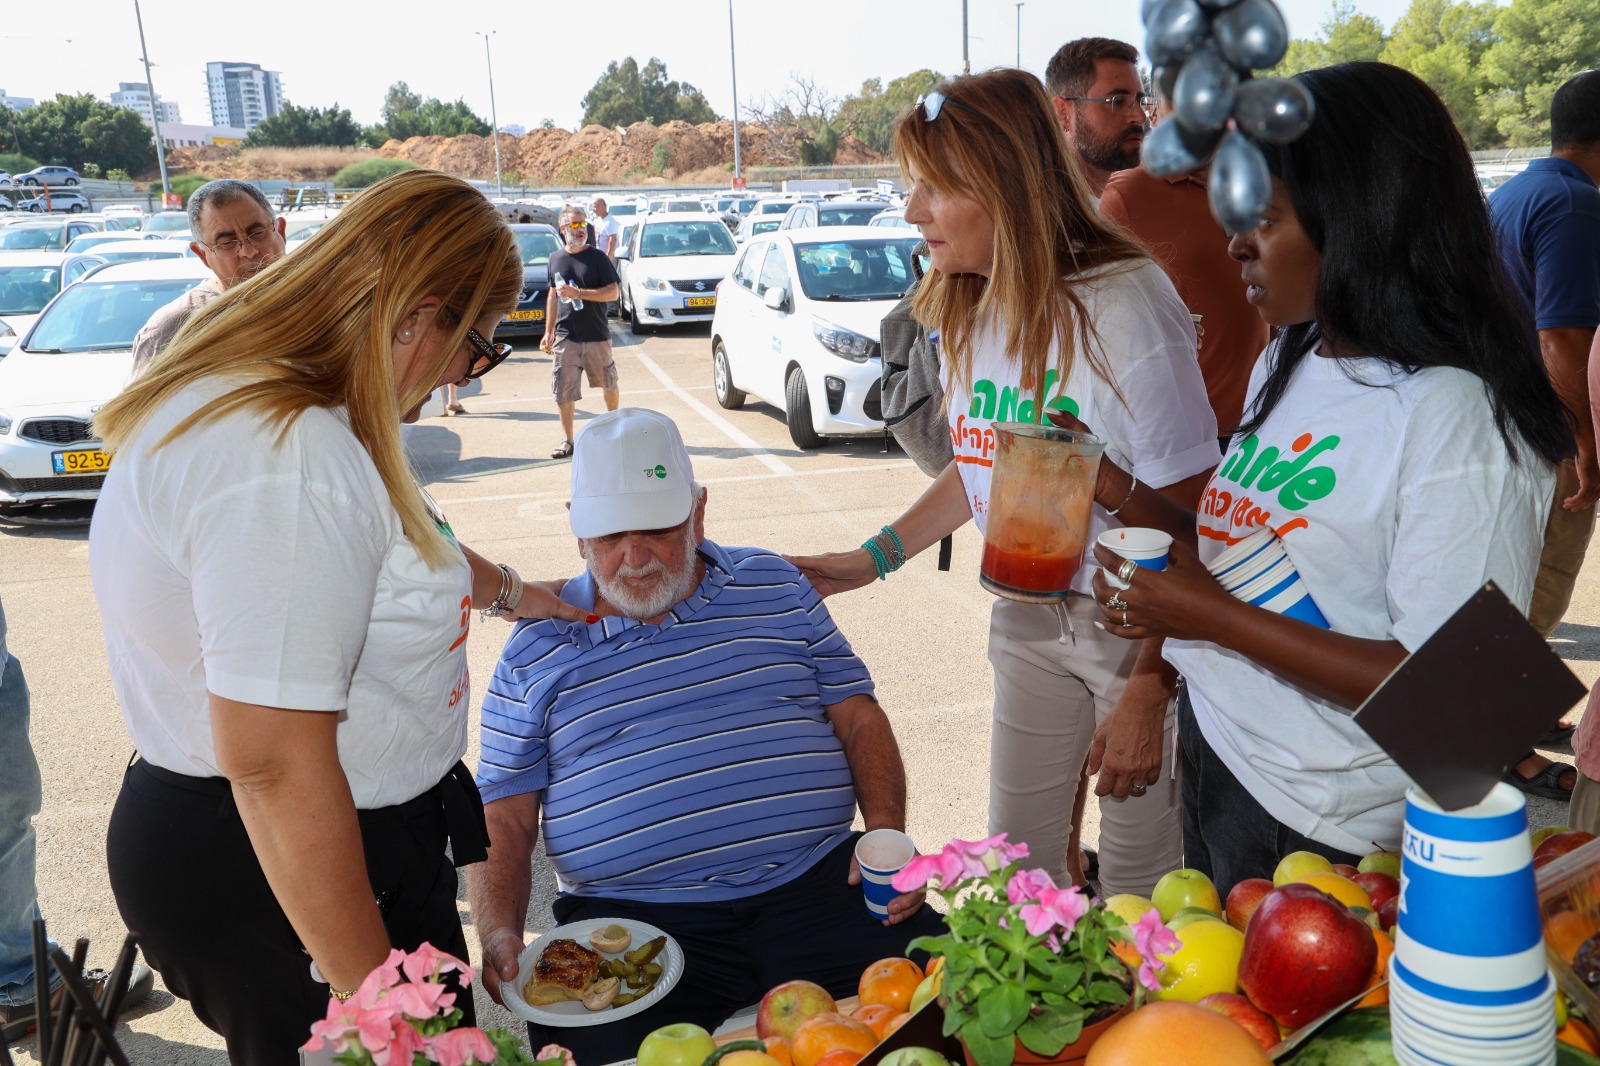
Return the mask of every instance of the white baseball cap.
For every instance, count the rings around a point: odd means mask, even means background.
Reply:
[[[576,437],[571,470],[570,527],[576,536],[586,539],[634,530],[664,529],[679,525],[691,515],[694,499],[691,462],[675,424],[661,413],[641,408],[622,408],[594,418]]]

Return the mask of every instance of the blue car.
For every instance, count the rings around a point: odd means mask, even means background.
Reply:
[[[548,271],[549,257],[563,246],[555,228],[547,224],[529,223],[511,225],[519,246],[524,270],[524,284],[516,309],[507,315],[496,329],[496,338],[503,339],[518,337],[542,337],[545,330],[545,319],[549,286]]]

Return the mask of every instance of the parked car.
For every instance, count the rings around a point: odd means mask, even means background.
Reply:
[[[90,210],[90,201],[80,193],[61,191],[52,189],[40,195],[18,201],[16,205],[17,209],[36,213],[55,212],[81,213]]]
[[[836,226],[864,226],[884,209],[881,204],[855,201],[826,201],[822,202],[805,202],[794,204],[784,216],[780,228],[784,230]]]
[[[142,230],[145,235],[153,239],[162,239],[174,233],[188,234],[189,230],[189,220],[186,212],[165,210],[145,218]]]
[[[167,242],[155,243],[140,241],[98,246],[93,254],[110,264],[165,259],[196,258],[193,252],[187,245],[179,246]]]
[[[37,219],[28,217],[0,230],[0,259],[6,253],[21,251],[33,252],[50,251],[60,252],[65,250],[72,240],[88,234],[100,232],[98,226],[94,221],[85,219],[65,219],[59,220]]]
[[[108,232],[85,233],[72,239],[65,249],[68,252],[85,252],[102,245],[132,242],[139,243],[142,239],[139,234],[116,231]]]
[[[75,186],[79,184],[80,180],[76,172],[68,167],[63,166],[45,165],[23,173],[16,176],[14,183],[27,186],[48,185],[60,185]]]
[[[878,212],[867,224],[871,227],[879,227],[900,228],[912,230],[918,230],[917,226],[906,221],[903,208],[892,208]]]
[[[96,499],[112,459],[91,431],[90,415],[123,389],[132,369],[132,339],[155,311],[211,276],[210,271],[196,259],[112,265],[62,291],[45,309],[22,340],[0,362],[0,514],[44,502]]]
[[[0,170],[0,187],[8,187],[13,185],[13,180],[12,175],[5,171]]]
[[[657,326],[709,319],[715,311],[717,286],[731,268],[737,248],[729,231],[718,219],[702,214],[698,219],[686,213],[652,214],[636,225],[627,247],[617,252],[621,311],[634,334],[642,334]]]
[[[775,231],[780,228],[783,216],[770,214],[762,215],[751,213],[742,220],[735,235],[736,242],[743,245],[750,237]]]
[[[545,320],[549,287],[548,262],[551,255],[563,246],[554,226],[532,223],[516,224],[511,227],[518,243],[524,271],[524,283],[516,309],[505,316],[496,330],[496,337],[503,339],[515,336],[541,337],[545,331]]]
[[[821,447],[826,437],[879,435],[882,431],[880,323],[914,282],[913,256],[921,238],[860,226],[778,231],[748,240],[727,280],[722,283],[712,328],[712,382],[719,405],[730,410],[743,406],[748,394],[783,409],[792,442],[803,450]]]
[[[678,198],[668,198],[653,202],[649,214],[694,214],[703,215],[708,214],[706,205],[700,200],[696,198],[682,197]]]
[[[105,259],[92,255],[48,252],[44,253],[19,253],[0,257],[0,356],[6,355],[24,335],[46,305],[62,290],[106,263]]]

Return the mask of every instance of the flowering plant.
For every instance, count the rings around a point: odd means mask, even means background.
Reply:
[[[1058,888],[1044,870],[1019,868],[1027,846],[1007,843],[1005,833],[979,842],[953,841],[937,854],[917,856],[892,880],[896,891],[932,890],[947,902],[946,936],[917,938],[909,946],[943,956],[944,1035],[958,1035],[979,1066],[1012,1066],[1017,1041],[1036,1055],[1052,1058],[1078,1039],[1084,1026],[1128,1003],[1136,982],[1152,992],[1159,989],[1159,956],[1177,950],[1177,940],[1152,910],[1131,926],[1076,887]]]
[[[443,983],[444,974],[458,972],[463,989],[471,985],[474,971],[464,962],[425,943],[410,955],[393,949],[386,961],[370,973],[357,991],[346,1002],[330,997],[326,1019],[312,1024],[311,1038],[301,1050],[317,1051],[330,1044],[336,1062],[353,1066],[575,1066],[569,1051],[555,1044],[544,1047],[536,1058],[527,1055],[516,1036],[502,1029],[488,1031],[459,1025],[463,1012],[455,1006],[456,994]]]

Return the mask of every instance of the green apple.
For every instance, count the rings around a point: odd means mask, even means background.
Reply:
[[[1200,871],[1188,868],[1183,868],[1167,873],[1158,881],[1151,898],[1163,921],[1167,922],[1181,910],[1187,907],[1199,907],[1220,916],[1222,912],[1222,903],[1216,888],[1208,877]]]
[[[1361,859],[1357,867],[1359,873],[1379,872],[1387,874],[1398,879],[1400,875],[1402,862],[1400,855],[1393,852],[1379,851],[1367,855]],[[1538,840],[1536,836],[1533,846],[1537,846]]]
[[[1531,846],[1536,851],[1545,839],[1558,834],[1571,831],[1571,827],[1562,825],[1543,827],[1532,832],[1531,837]]]
[[[700,1066],[716,1049],[716,1044],[710,1033],[702,1027],[689,1023],[674,1023],[655,1030],[644,1038],[637,1052],[637,1066]]]
[[[1121,918],[1128,926],[1134,925],[1146,912],[1156,909],[1155,904],[1146,898],[1127,893],[1112,896],[1104,900],[1104,905],[1107,910]]]
[[[904,1047],[891,1052],[881,1060],[879,1066],[951,1066],[950,1062],[938,1052],[924,1047]]]
[[[1169,928],[1175,931],[1197,920],[1223,921],[1219,916],[1201,906],[1188,906],[1180,909],[1170,920],[1165,923]]]
[[[1333,872],[1333,864],[1325,856],[1309,851],[1297,851],[1285,856],[1278,864],[1273,875],[1274,886],[1279,887],[1292,882],[1303,881],[1306,875],[1318,872]]]
[[[941,969],[933,973],[926,975],[914,991],[909,1003],[908,1011],[914,1015],[925,1006],[937,998],[942,988],[942,980],[943,970]]]

